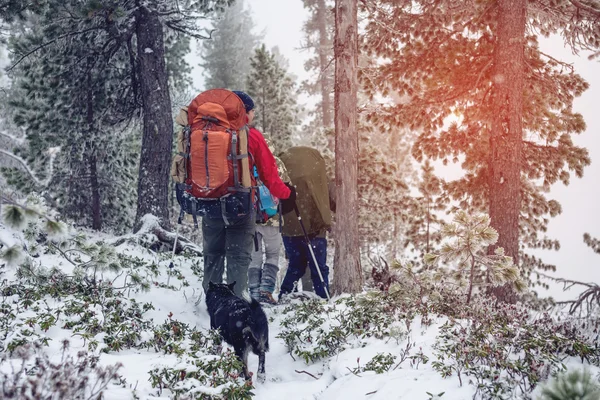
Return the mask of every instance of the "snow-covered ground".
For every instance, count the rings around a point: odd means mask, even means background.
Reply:
[[[462,386],[455,374],[445,379],[432,367],[432,363],[412,363],[408,360],[384,373],[378,374],[372,371],[355,372],[358,366],[363,366],[379,353],[398,355],[405,349],[407,340],[414,342],[411,355],[420,350],[430,361],[435,360],[433,347],[440,327],[447,319],[439,316],[429,326],[422,326],[414,319],[407,336],[403,336],[401,340],[367,338],[350,342],[350,347],[332,357],[308,364],[301,359],[290,355],[283,339],[278,337],[283,328],[280,323],[286,316],[283,311],[285,306],[279,305],[265,309],[270,321],[270,350],[266,359],[267,380],[263,383],[254,382],[254,398],[263,400],[322,399],[332,400],[375,399],[380,400],[395,399],[414,400],[435,398],[440,393],[443,400],[460,400],[473,398],[475,387],[464,378]],[[209,329],[209,319],[198,275],[194,274],[192,267],[201,265],[201,260],[188,257],[175,257],[175,266],[190,285],[185,287],[174,275],[169,279],[166,273],[169,263],[168,258],[131,243],[115,246],[116,252],[140,258],[158,264],[161,274],[152,280],[159,284],[168,282],[178,290],[163,288],[154,283],[148,291],[129,294],[140,304],[150,302],[155,307],[143,316],[158,324],[171,318],[205,331]],[[112,385],[104,392],[104,398],[109,400],[132,399],[169,399],[173,396],[167,389],[161,392],[151,386],[149,371],[156,367],[174,366],[179,363],[177,355],[158,353],[152,350],[125,349],[117,352],[101,353],[99,345],[100,365],[124,364],[119,372],[126,381],[124,385]],[[80,350],[88,350],[82,339],[57,325],[40,334],[52,338],[46,350],[52,359],[60,360],[62,339],[69,339],[71,343],[70,350],[73,354]],[[57,267],[67,273],[72,273],[72,266],[60,254],[41,254],[34,261],[47,268]],[[5,266],[3,279],[14,280],[14,268]],[[257,357],[251,354],[249,358],[249,369],[255,373],[257,369]],[[6,362],[0,366],[1,371],[8,372],[15,362]],[[2,237],[7,240],[12,236],[5,228]],[[582,364],[572,359],[572,365],[579,368]],[[115,276],[105,271],[106,278]],[[103,237],[107,241],[115,241],[110,237]],[[97,338],[101,344],[101,333]],[[595,375],[599,371],[591,368]]]

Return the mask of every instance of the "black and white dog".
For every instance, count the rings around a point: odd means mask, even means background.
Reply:
[[[268,320],[259,303],[253,299],[250,303],[234,294],[233,290],[235,283],[227,284],[217,284],[210,282],[206,295],[206,303],[210,319],[211,329],[219,329],[221,335],[226,342],[234,347],[235,353],[243,364],[243,373],[246,380],[250,380],[251,376],[247,365],[248,353],[250,351],[259,356],[258,373],[258,381],[265,382],[265,353],[269,350],[268,335]]]

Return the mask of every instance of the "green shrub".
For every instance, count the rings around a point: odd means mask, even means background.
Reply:
[[[110,383],[123,383],[122,379],[118,374],[121,364],[103,367],[98,364],[99,358],[82,351],[78,352],[76,358],[68,354],[69,341],[63,341],[62,356],[60,362],[52,362],[39,345],[27,344],[15,350],[16,357],[21,360],[20,368],[7,373],[0,370],[0,398],[8,400],[35,399],[87,400],[103,398],[102,394]],[[8,354],[5,353],[0,359],[0,363],[9,363]]]
[[[542,393],[539,400],[596,400],[600,399],[600,385],[592,377],[588,371],[575,370],[568,371],[559,375],[552,381],[543,388]]]
[[[445,378],[456,373],[462,385],[465,375],[476,387],[476,395],[486,398],[509,398],[516,396],[529,395],[541,381],[564,369],[563,361],[568,357],[578,357],[582,360],[598,365],[600,355],[600,351],[594,344],[587,341],[574,326],[568,323],[555,321],[550,315],[532,316],[526,307],[496,303],[491,300],[482,300],[468,308],[469,318],[459,320],[450,319],[442,326],[434,347],[437,360],[431,364]]]

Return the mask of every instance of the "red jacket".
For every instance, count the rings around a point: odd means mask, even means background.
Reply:
[[[249,132],[248,149],[253,161],[257,168],[259,176],[272,195],[280,199],[287,199],[290,195],[290,190],[283,182],[279,176],[278,170],[275,159],[268,146],[261,132],[254,128],[250,128]]]

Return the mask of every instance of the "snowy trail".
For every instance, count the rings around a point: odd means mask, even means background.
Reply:
[[[443,400],[462,400],[472,398],[474,388],[468,385],[460,387],[456,378],[443,379],[429,364],[420,365],[418,369],[412,369],[406,360],[399,369],[381,374],[366,372],[355,375],[349,370],[357,366],[357,359],[363,365],[379,353],[397,354],[406,346],[405,342],[369,340],[366,347],[348,349],[333,357],[308,365],[301,359],[294,360],[288,352],[284,341],[276,336],[282,331],[279,323],[283,317],[283,306],[275,306],[264,309],[270,321],[269,328],[270,350],[267,354],[266,363],[267,380],[264,384],[255,381],[254,398],[261,400],[330,400],[388,399],[409,400],[428,399],[426,392],[436,393],[445,392]],[[209,319],[197,276],[181,268],[192,286],[184,289],[187,294],[157,288],[137,296],[137,301],[152,301],[155,307],[148,316],[161,323],[173,311],[173,318],[204,330],[209,328]],[[164,355],[149,351],[128,350],[101,355],[102,364],[124,363],[122,374],[130,385],[135,388],[140,399],[171,399],[167,391],[158,396],[157,389],[152,388],[148,378],[148,371],[157,365],[164,366],[175,365],[178,359],[173,355]],[[422,336],[417,325],[412,338],[418,347],[422,347],[424,353],[431,355],[431,346],[434,342],[438,327],[434,325],[424,332]],[[113,388],[106,393],[106,400],[131,399],[131,389]],[[258,365],[258,357],[249,354],[249,368],[255,375]]]
[[[372,338],[351,339],[339,354],[308,364],[298,357],[294,359],[290,354],[283,339],[278,337],[284,329],[280,323],[290,315],[284,313],[286,306],[279,305],[265,308],[269,323],[270,350],[266,357],[267,380],[263,383],[254,382],[254,398],[261,400],[422,400],[440,398],[444,400],[463,400],[472,399],[476,389],[464,376],[462,387],[455,373],[445,380],[431,365],[437,359],[433,349],[440,327],[447,319],[430,315],[434,323],[422,327],[418,314],[408,325],[404,320],[400,321],[403,334],[385,336],[385,340]],[[131,292],[128,296],[139,304],[152,303],[154,308],[144,313],[143,318],[159,325],[168,320],[178,321],[206,333],[210,325],[199,276],[192,271],[202,263],[198,258],[176,257],[175,268],[181,273],[180,280],[173,276],[169,280],[178,290],[159,287],[168,281],[167,271],[170,259],[131,244],[117,246],[117,252],[140,258],[157,266],[160,275],[152,278],[153,282],[148,292]],[[111,385],[104,393],[106,400],[144,399],[172,399],[173,395],[170,391],[152,387],[149,372],[155,368],[174,367],[182,364],[178,356],[150,350],[133,348],[104,353],[96,349],[101,365],[124,364],[119,372],[126,382],[125,386]],[[413,344],[408,355],[423,354],[416,365],[408,357],[397,369],[391,368],[380,374],[370,371],[357,373],[353,372],[358,366],[363,367],[378,354],[390,354],[398,359],[407,346],[407,336]],[[88,349],[83,340],[57,325],[43,333],[52,339],[44,350],[54,360],[60,360],[60,345],[63,339],[71,341],[70,353]],[[56,255],[44,254],[40,260],[46,268],[57,267],[69,274],[73,267]],[[259,357],[249,354],[249,370],[256,374]],[[324,316],[327,325],[333,326],[334,314]],[[50,306],[58,306],[67,299],[51,299]],[[152,339],[152,333],[144,331],[143,341]],[[345,305],[336,306],[337,312],[346,313]],[[94,338],[102,344],[105,333],[101,333]],[[574,359],[572,365],[580,369],[581,363]],[[0,370],[8,370],[11,365],[0,365]],[[591,368],[593,373],[598,373],[600,369]],[[443,392],[443,397],[434,397]]]

